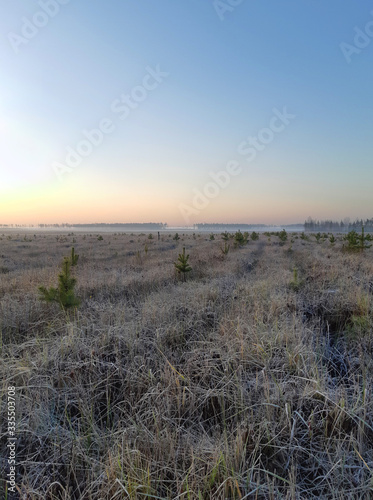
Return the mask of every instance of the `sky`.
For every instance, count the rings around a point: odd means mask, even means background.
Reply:
[[[303,222],[307,217],[335,219],[372,217],[373,155],[373,5],[371,1],[310,0],[105,0],[7,0],[1,5],[0,30],[0,224],[127,222],[160,222],[177,225],[207,222],[284,224]]]

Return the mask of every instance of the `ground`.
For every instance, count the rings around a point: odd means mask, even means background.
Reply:
[[[232,239],[227,256],[220,250],[225,244],[218,233],[213,241],[204,233],[180,235],[180,241],[163,232],[159,242],[156,234],[103,234],[100,240],[97,234],[12,232],[0,234],[0,367],[2,379],[0,463],[2,479],[7,476],[7,393],[9,386],[15,386],[16,414],[16,483],[23,499],[217,499],[373,499],[373,406],[371,389],[373,376],[373,249],[351,253],[345,250],[340,236],[335,244],[292,234],[282,243],[278,236],[261,234],[259,240],[235,249]],[[39,299],[38,286],[57,286],[62,258],[70,255],[72,245],[80,259],[72,271],[77,280],[76,295],[82,299],[79,309],[67,311]],[[173,265],[185,246],[192,269],[184,283]],[[4,481],[0,486],[1,498],[6,498]]]

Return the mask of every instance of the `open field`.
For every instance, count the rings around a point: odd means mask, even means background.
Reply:
[[[6,398],[8,386],[16,387],[17,484],[25,500],[79,499],[92,500],[161,498],[165,499],[373,499],[373,248],[357,253],[342,251],[342,241],[317,243],[314,237],[304,240],[293,234],[282,244],[277,236],[260,235],[260,239],[235,249],[231,240],[228,255],[223,256],[221,235],[187,235],[177,242],[168,233],[148,240],[148,234],[104,234],[101,242],[95,234],[3,234],[0,243],[0,366],[2,383],[0,456],[2,481],[6,476]],[[76,295],[83,300],[76,312],[66,314],[58,305],[40,302],[38,286],[56,286],[62,258],[69,255],[73,245],[80,258],[73,272],[77,280]],[[173,264],[185,245],[192,269],[184,283],[177,275]],[[0,497],[5,499],[4,482],[0,486]]]

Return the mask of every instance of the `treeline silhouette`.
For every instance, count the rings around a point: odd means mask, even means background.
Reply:
[[[348,232],[354,230],[359,231],[363,226],[366,232],[373,232],[373,218],[362,220],[364,219],[357,219],[352,222],[348,220],[341,220],[340,222],[331,220],[315,220],[310,217],[305,221],[304,225],[305,231],[316,232]]]
[[[41,223],[36,225],[30,224],[1,224],[0,227],[9,227],[18,228],[27,227],[50,228],[115,228],[134,229],[153,230],[158,230],[167,228],[167,223],[155,223],[149,222],[151,223],[89,223],[75,224],[65,223],[43,224]]]
[[[194,225],[195,229],[204,231],[209,230],[219,231],[223,231],[227,229],[234,231],[243,230],[251,230],[268,227],[264,224],[244,224],[246,223],[239,224],[235,224],[213,223],[200,223]]]

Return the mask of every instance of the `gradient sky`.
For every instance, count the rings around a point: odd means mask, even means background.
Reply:
[[[304,221],[310,215],[316,218],[372,217],[373,155],[373,5],[371,1],[242,0],[106,0],[69,0],[56,4],[56,0],[14,0],[1,3],[0,29],[3,41],[0,45],[1,76],[0,81],[0,223],[105,222],[167,222],[172,225],[185,223],[180,204],[191,213],[188,222],[258,222],[282,224]],[[85,138],[83,131],[96,129],[104,119],[111,120],[112,130],[72,171],[56,174],[56,162],[66,166],[67,147],[74,148]],[[296,116],[250,160],[238,150],[249,136],[254,137],[270,125],[276,107]],[[209,172],[224,171],[230,161],[238,162],[240,170],[216,196],[196,206],[195,189],[202,193],[211,180]],[[140,99],[122,120],[114,102],[135,91]],[[160,82],[150,80],[154,88],[141,93],[144,77],[158,66],[166,74]],[[356,27],[371,34],[356,37]],[[43,3],[49,14],[40,15]],[[345,43],[344,49],[350,56],[343,55],[340,44]]]

